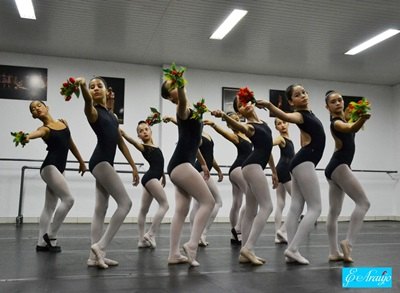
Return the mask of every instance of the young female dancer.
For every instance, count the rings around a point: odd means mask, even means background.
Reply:
[[[98,139],[96,147],[89,161],[89,168],[96,180],[96,198],[95,209],[91,227],[91,250],[89,258],[87,262],[88,266],[96,266],[100,268],[108,268],[108,266],[118,265],[118,262],[105,258],[105,250],[119,229],[132,206],[132,203],[124,186],[113,165],[117,145],[131,166],[133,175],[133,184],[136,186],[139,182],[139,178],[136,166],[124,141],[121,135],[117,118],[113,113],[107,110],[106,105],[107,86],[105,81],[100,77],[95,77],[90,80],[88,89],[86,86],[86,81],[83,77],[75,79],[80,86],[85,104],[84,111],[88,121]],[[112,216],[105,232],[103,233],[104,220],[108,206],[109,195],[113,197],[117,204],[117,208]]]
[[[241,235],[241,226],[245,209],[245,205],[242,208],[243,196],[246,192],[247,184],[243,177],[241,165],[252,151],[252,143],[243,133],[233,128],[228,123],[227,126],[233,130],[231,131],[227,131],[212,121],[206,120],[203,123],[212,127],[215,131],[234,144],[237,149],[237,156],[229,170],[229,177],[232,187],[232,204],[229,215],[231,226],[231,232],[233,237],[230,244],[241,245],[242,236]],[[226,114],[235,121],[240,122],[239,116],[236,113],[232,112]]]
[[[255,255],[254,248],[256,242],[260,235],[273,208],[267,180],[263,171],[269,161],[272,172],[273,186],[275,188],[278,182],[275,167],[271,153],[272,147],[272,137],[271,130],[265,122],[259,119],[255,111],[253,104],[242,105],[237,97],[233,101],[235,111],[240,113],[248,121],[245,125],[233,119],[223,112],[219,110],[211,112],[213,116],[224,118],[231,127],[245,134],[253,143],[254,149],[242,164],[242,173],[244,178],[247,183],[246,206],[242,228],[242,246],[240,253],[239,261],[243,263],[247,262],[256,265],[261,265],[265,263],[265,260]]]
[[[364,190],[350,168],[355,152],[355,133],[359,131],[367,120],[370,118],[371,114],[362,114],[358,120],[353,123],[346,122],[344,110],[344,102],[341,94],[335,91],[329,91],[326,95],[326,106],[330,113],[331,119],[331,124],[330,129],[335,142],[335,151],[330,161],[325,170],[325,174],[329,184],[329,199],[330,207],[327,220],[327,229],[328,233],[330,250],[329,261],[337,261],[354,262],[351,256],[352,246],[362,226],[363,220],[370,206],[370,202],[368,200]],[[345,192],[354,201],[356,206],[351,216],[348,230],[346,238],[339,243],[344,254],[339,251],[338,245],[337,222],[342,206]]]
[[[312,229],[321,212],[321,197],[317,174],[315,168],[322,156],[325,145],[325,135],[322,123],[311,111],[308,102],[309,98],[308,94],[302,85],[298,84],[294,84],[289,86],[286,90],[286,96],[289,102],[294,108],[296,112],[290,113],[286,113],[281,110],[268,101],[264,100],[257,101],[257,106],[261,108],[267,108],[277,117],[286,121],[297,124],[301,133],[301,148],[295,155],[290,164],[290,170],[292,177],[292,200],[286,223],[288,238],[288,247],[284,252],[287,262],[297,262],[301,264],[309,264],[309,261],[300,254],[299,250],[299,246],[305,239]],[[307,212],[299,224],[298,220],[304,208],[304,203],[307,203]]]
[[[72,138],[66,121],[62,119],[56,120],[50,115],[48,106],[42,101],[33,101],[30,105],[30,111],[33,118],[41,120],[43,125],[36,130],[29,133],[25,141],[26,143],[33,139],[42,138],[47,145],[47,155],[42,164],[40,170],[40,174],[43,180],[46,184],[46,189],[45,204],[39,220],[39,236],[36,248],[36,251],[55,252],[61,252],[61,247],[56,245],[56,237],[61,225],[74,203],[74,199],[72,196],[63,174],[66,166],[68,151],[70,150],[79,162],[79,173],[83,175],[87,168]],[[58,199],[61,201],[56,210]],[[54,213],[53,222],[50,221]]]
[[[282,221],[282,214],[285,204],[286,192],[291,196],[291,177],[289,169],[290,163],[295,154],[293,142],[290,140],[288,131],[289,123],[278,118],[275,118],[275,129],[279,131],[279,136],[274,139],[273,146],[278,145],[280,149],[280,158],[276,167],[278,176],[279,182],[278,186],[276,190],[277,200],[277,205],[275,211],[275,243],[287,243],[287,239],[286,226]]]
[[[143,187],[143,192],[141,206],[138,218],[138,224],[139,236],[138,247],[141,248],[147,247],[156,248],[156,244],[155,237],[161,223],[161,222],[169,208],[167,198],[163,187],[165,186],[164,163],[164,158],[161,150],[154,145],[151,127],[144,121],[139,121],[137,128],[137,133],[142,142],[134,139],[121,130],[121,134],[127,141],[135,146],[142,154],[149,164],[149,170],[144,175],[141,180]],[[153,199],[157,200],[159,207],[154,217],[151,225],[146,233],[144,233],[146,217]]]
[[[191,119],[193,110],[189,108],[189,104],[184,87],[178,88],[172,88],[172,81],[166,81],[162,84],[161,91],[162,97],[170,101],[177,106],[176,110],[177,122],[179,135],[178,142],[167,168],[170,178],[175,187],[175,194],[176,206],[171,225],[170,238],[170,249],[168,263],[173,264],[188,262],[192,266],[200,266],[196,259],[197,250],[201,235],[207,223],[215,204],[213,197],[203,178],[200,174],[193,166],[197,153],[197,158],[204,160],[201,155],[199,148],[203,126],[201,121],[196,119]],[[195,216],[192,226],[190,240],[183,245],[183,249],[187,257],[181,255],[179,250],[181,234],[185,219],[189,211],[191,198],[193,196],[199,204],[199,208]],[[202,167],[205,179],[209,179],[209,172],[204,161]]]

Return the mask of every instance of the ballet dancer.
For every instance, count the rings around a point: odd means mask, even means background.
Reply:
[[[95,77],[90,80],[88,87],[84,78],[80,77],[75,80],[79,84],[84,100],[84,112],[89,123],[97,137],[97,144],[89,162],[89,169],[96,180],[96,193],[95,208],[91,226],[91,249],[87,265],[105,269],[111,266],[119,265],[117,261],[106,258],[105,250],[119,229],[131,208],[132,203],[122,181],[113,166],[117,145],[132,168],[133,180],[133,185],[138,185],[139,181],[138,171],[128,149],[120,132],[118,121],[115,115],[106,108],[107,85],[104,79],[100,77]],[[107,210],[110,194],[117,203],[117,208],[112,216],[108,225],[103,234],[104,221]]]
[[[276,167],[279,183],[276,189],[277,202],[275,212],[275,244],[287,243],[286,224],[282,220],[282,213],[285,206],[286,194],[287,192],[291,196],[291,177],[289,169],[291,159],[295,156],[294,147],[293,143],[290,139],[288,129],[289,123],[278,118],[275,118],[275,127],[279,134],[273,141],[273,146],[278,145],[280,150],[280,158]]]
[[[315,168],[322,157],[325,145],[325,135],[323,126],[319,119],[314,115],[309,107],[309,95],[301,84],[292,84],[286,90],[286,96],[290,105],[296,110],[292,113],[286,113],[266,100],[261,100],[257,101],[257,106],[261,108],[266,108],[277,117],[285,121],[296,124],[299,127],[301,135],[301,148],[294,156],[290,164],[290,169],[292,180],[292,198],[290,207],[286,222],[288,241],[288,246],[284,253],[286,262],[295,262],[306,265],[310,262],[299,253],[299,245],[304,241],[312,229],[321,212],[321,196],[319,183]],[[303,210],[305,202],[307,205],[307,211],[303,219],[299,222],[299,218]]]
[[[161,89],[161,93],[162,97],[176,105],[176,119],[178,127],[179,138],[174,152],[168,165],[167,170],[171,180],[175,187],[175,210],[171,225],[170,236],[170,248],[168,262],[170,264],[188,263],[192,266],[199,266],[199,262],[196,259],[197,251],[200,238],[206,226],[215,205],[215,201],[205,181],[209,178],[209,171],[199,149],[203,125],[202,121],[191,118],[193,111],[189,106],[189,102],[186,96],[184,85],[177,88],[172,86],[172,81],[168,80],[163,82]],[[185,219],[189,211],[192,196],[199,204],[199,208],[194,218],[189,241],[182,245],[186,256],[182,256],[179,249],[181,234]],[[204,179],[200,174],[193,166],[196,157],[201,160],[201,164],[204,175]]]
[[[142,153],[143,156],[149,164],[149,169],[143,176],[141,180],[143,187],[143,191],[141,205],[138,217],[138,225],[139,235],[138,248],[143,248],[147,247],[156,248],[156,242],[155,238],[160,226],[161,222],[169,208],[167,198],[163,187],[165,187],[164,162],[164,158],[161,149],[154,145],[151,127],[144,121],[139,121],[137,127],[137,134],[142,142],[139,141],[129,136],[122,130],[121,131],[122,136],[138,150]],[[145,227],[146,217],[153,199],[157,200],[159,207],[153,218],[152,223],[145,234]]]
[[[372,114],[361,114],[358,120],[351,124],[345,120],[344,103],[341,94],[335,91],[328,91],[326,95],[326,108],[330,111],[331,121],[330,130],[335,142],[335,150],[330,161],[325,170],[325,174],[329,184],[329,211],[327,219],[327,229],[329,240],[329,261],[336,261],[353,262],[351,255],[353,244],[362,226],[364,218],[370,206],[370,203],[366,195],[364,190],[350,168],[355,152],[355,133],[359,131]],[[341,211],[345,193],[355,202],[355,207],[351,215],[346,238],[339,243],[343,253],[340,252],[338,245],[338,234],[337,221]]]
[[[271,130],[265,122],[259,119],[255,111],[255,107],[253,103],[242,104],[236,96],[233,102],[234,110],[242,115],[247,121],[247,123],[241,123],[232,118],[221,110],[212,111],[211,114],[216,117],[225,119],[228,124],[234,129],[246,135],[251,141],[254,147],[252,151],[242,164],[242,173],[244,178],[247,183],[246,194],[246,205],[244,217],[242,225],[242,247],[240,251],[239,262],[244,263],[250,263],[254,265],[262,265],[267,261],[255,255],[254,248],[256,242],[260,235],[273,208],[267,179],[263,171],[269,161],[272,172],[273,189],[277,186],[278,181],[275,166],[271,153],[272,147],[272,137]]]

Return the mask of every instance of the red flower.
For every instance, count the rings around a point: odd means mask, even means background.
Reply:
[[[76,84],[75,83],[75,79],[72,77],[69,78],[70,83]]]
[[[247,87],[243,87],[245,88],[240,88],[237,94],[237,96],[240,102],[243,106],[245,106],[250,102],[254,104],[256,101],[254,97],[254,93]]]
[[[72,97],[70,96],[66,96],[65,99],[65,101],[67,101],[71,100]]]
[[[66,82],[64,82],[63,85],[64,87],[68,87],[69,84]]]

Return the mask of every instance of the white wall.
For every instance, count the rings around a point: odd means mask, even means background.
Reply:
[[[249,86],[255,93],[257,98],[268,97],[268,89],[284,89],[291,83],[302,83],[309,92],[311,99],[311,108],[323,123],[327,134],[327,146],[319,168],[325,167],[333,150],[333,140],[330,135],[328,113],[324,106],[324,93],[329,89],[335,89],[346,95],[365,96],[372,102],[373,116],[365,127],[357,136],[357,150],[352,169],[375,170],[398,170],[400,159],[396,152],[400,135],[399,131],[390,126],[400,121],[396,114],[400,108],[400,92],[399,87],[380,86],[323,81],[199,70],[188,68],[186,76],[189,82],[187,89],[189,98],[194,102],[204,97],[209,108],[213,109],[221,107],[221,88],[225,86],[234,87]],[[0,64],[22,66],[43,67],[48,68],[48,104],[54,117],[64,117],[69,123],[73,137],[85,160],[89,159],[95,143],[95,137],[83,114],[83,100],[74,98],[69,102],[65,102],[59,94],[59,88],[63,80],[70,76],[83,76],[87,78],[97,75],[125,78],[125,123],[121,128],[134,135],[137,121],[146,117],[151,105],[160,109],[164,115],[174,115],[175,110],[173,105],[159,98],[159,91],[161,76],[161,67],[95,61],[14,54],[0,52]],[[0,139],[2,143],[0,158],[43,159],[46,153],[44,143],[38,140],[33,141],[23,149],[14,147],[11,141],[10,131],[19,130],[31,131],[40,125],[39,121],[33,120],[28,109],[29,101],[22,101],[1,99],[3,112],[0,128]],[[399,215],[400,203],[396,196],[399,190],[398,183],[385,173],[356,173],[365,188],[372,204],[371,208],[367,215],[369,219],[391,218]],[[21,165],[40,166],[40,163],[21,163],[0,161],[0,220],[4,222],[14,222],[18,209]],[[69,171],[66,175],[76,201],[68,217],[69,221],[89,221],[93,212],[94,200],[94,179],[89,173],[82,178]],[[43,204],[44,184],[41,180],[37,170],[26,170],[25,182],[24,221],[37,221]],[[172,153],[177,139],[176,126],[167,124],[153,128],[155,140],[161,145],[167,163]],[[221,165],[230,165],[234,160],[236,151],[233,145],[222,138],[211,129],[207,129],[215,141],[215,157]],[[132,178],[127,174],[121,174],[128,191],[133,196],[134,206],[127,221],[134,221],[137,216],[140,201],[141,187],[133,187],[130,183]],[[231,202],[229,179],[225,178],[224,182],[219,185],[224,204],[218,216],[218,220],[227,221]],[[321,219],[327,215],[327,184],[322,172],[319,172],[322,194],[323,209]],[[169,182],[166,189],[171,208],[166,216],[167,220],[172,216],[174,208],[173,185]],[[291,126],[291,135],[297,150],[299,147],[299,133],[296,126]],[[342,216],[348,217],[352,208],[352,202],[346,201]],[[273,121],[266,112],[260,110],[259,115],[273,127]],[[136,162],[145,162],[139,153],[131,147],[132,154]],[[117,151],[116,162],[124,162],[123,156]],[[279,157],[279,151],[274,149],[273,153],[277,161]],[[111,200],[109,217],[115,206]],[[117,169],[127,169],[118,165]],[[74,160],[71,154],[68,159]],[[206,118],[212,118],[206,114]]]

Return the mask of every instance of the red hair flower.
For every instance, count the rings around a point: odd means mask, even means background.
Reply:
[[[164,75],[164,79],[167,80],[171,80],[172,82],[171,86],[171,90],[175,88],[180,88],[184,87],[187,82],[187,80],[183,78],[183,74],[185,71],[187,69],[183,67],[177,68],[175,63],[172,63],[171,67],[163,69]]]
[[[11,132],[11,135],[14,137],[13,142],[15,143],[15,147],[17,147],[20,143],[23,148],[28,142],[27,143],[27,139],[28,133],[24,133],[23,131],[20,131],[16,132]]]
[[[150,107],[152,114],[149,115],[146,120],[145,120],[148,125],[151,126],[156,124],[161,123],[161,115],[159,111],[156,108]]]
[[[250,102],[253,104],[257,103],[256,102],[253,91],[252,91],[247,87],[242,87],[244,88],[240,88],[237,94],[239,101],[243,106],[245,106]]]
[[[200,101],[194,104],[193,103],[194,109],[192,116],[189,118],[197,120],[202,120],[203,114],[209,111],[209,110],[205,104],[205,100],[203,97]]]
[[[72,94],[75,94],[77,98],[79,98],[80,92],[79,88],[79,84],[77,83],[73,77],[70,77],[67,81],[63,83],[60,89],[60,94],[64,96],[65,101],[67,101],[71,100]]]

